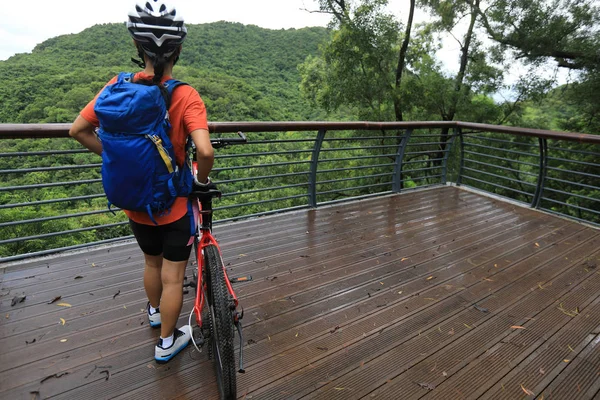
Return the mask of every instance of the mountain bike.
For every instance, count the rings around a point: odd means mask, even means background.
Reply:
[[[197,201],[199,213],[197,217],[197,228],[194,243],[194,252],[196,256],[197,266],[190,282],[184,283],[184,287],[192,287],[196,289],[196,296],[194,306],[189,318],[189,326],[193,315],[195,315],[197,327],[192,336],[192,342],[199,352],[202,345],[207,344],[209,359],[213,359],[221,399],[233,399],[237,398],[236,383],[236,372],[244,374],[243,361],[243,336],[242,329],[243,307],[241,312],[237,312],[238,299],[232,287],[232,283],[249,281],[252,277],[229,278],[225,269],[219,244],[212,234],[212,199],[221,197],[221,192],[215,188],[205,192],[191,194],[192,201]],[[216,149],[235,144],[242,144],[247,142],[246,138],[243,133],[238,132],[239,138],[225,138],[211,139],[212,146]],[[236,329],[240,339],[239,354],[239,367],[236,371],[235,362],[235,346],[234,341]],[[192,165],[193,174],[197,174],[197,164],[195,160]]]

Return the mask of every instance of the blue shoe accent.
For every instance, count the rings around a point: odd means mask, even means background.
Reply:
[[[174,334],[174,340],[172,345],[166,349],[162,347],[162,339],[159,339],[158,343],[155,347],[155,361],[160,364],[166,363],[174,357],[182,350],[189,345],[191,338],[191,329],[189,325],[185,325],[179,329],[175,329]]]
[[[159,308],[157,308],[155,313],[151,315],[150,312],[150,304],[148,301],[147,306],[147,313],[149,321],[150,326],[154,328],[156,327],[160,327],[161,325],[161,317]]]

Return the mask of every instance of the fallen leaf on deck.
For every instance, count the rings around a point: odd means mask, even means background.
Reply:
[[[62,343],[67,342],[67,339],[61,339],[60,342]]]
[[[47,303],[47,304],[51,304],[61,299],[63,297],[59,295],[60,296],[57,296]]]
[[[526,394],[531,396],[535,396],[535,394],[531,391],[527,389],[523,386],[523,384],[520,385],[520,386],[524,393],[526,393]]]
[[[430,390],[430,391],[435,389],[435,385],[427,383],[418,383],[417,381],[417,383],[421,388],[425,389]]]
[[[62,372],[64,373],[59,373],[48,376],[41,380],[40,383],[42,383],[49,379],[54,378],[59,378],[61,377],[69,374],[69,372]]]
[[[569,361],[571,360],[567,359],[562,360],[566,363],[571,362]]]
[[[541,375],[545,374],[545,370],[541,367],[540,366],[539,372]]]
[[[107,377],[106,375],[105,381],[108,381],[110,379],[111,375],[109,370],[104,370],[100,371],[100,374],[105,373],[106,373]]]
[[[539,243],[536,242],[535,245],[536,247],[540,247]]]
[[[61,324],[64,326],[66,322],[67,321],[63,318],[60,318]]]
[[[120,290],[115,294],[113,295],[113,299],[114,299],[120,294]]]
[[[402,262],[406,260],[408,260],[408,258],[402,258],[400,261]]]
[[[484,281],[493,282],[493,280],[488,278],[483,278]]]
[[[382,285],[384,285],[384,283],[382,282],[379,283]]]
[[[574,350],[569,344],[568,346],[569,350],[572,352],[574,352]]]
[[[398,294],[402,294],[404,292],[400,291],[399,290]]]
[[[28,344],[32,344],[36,342],[36,341],[35,337],[34,339],[30,341],[26,341],[27,346]]]
[[[448,375],[446,371],[443,371],[442,374],[445,378],[447,375]]]
[[[340,391],[345,389],[346,388],[340,387],[336,387],[333,389]]]
[[[296,337],[298,337],[299,333],[297,332],[295,336]]]
[[[514,325],[510,327],[512,328],[510,329],[526,329],[525,327],[516,325]]]
[[[577,307],[574,311],[569,311],[564,308],[563,303],[560,303],[558,309],[565,314],[571,317],[574,317],[578,315],[579,313],[579,311]]]
[[[75,277],[74,276],[74,280],[82,279],[84,277],[79,275]]]
[[[330,329],[330,333],[334,333],[341,328],[339,326],[335,326],[331,331]]]
[[[472,327],[465,323],[462,324],[469,329],[472,329]]]
[[[92,267],[96,267],[96,264],[94,263],[91,264]]]
[[[448,333],[448,334],[453,335],[454,335],[454,332],[455,334],[453,327]]]
[[[58,305],[56,306],[67,307],[72,307],[71,304],[67,303],[59,303],[55,305]]]
[[[16,296],[12,299],[11,304],[11,306],[15,306],[16,304],[21,303],[26,300],[26,296]]]
[[[430,280],[436,278],[434,276],[430,276],[425,280]]]
[[[479,311],[484,313],[488,313],[490,311],[486,308],[484,308],[477,305],[474,305],[474,308]]]

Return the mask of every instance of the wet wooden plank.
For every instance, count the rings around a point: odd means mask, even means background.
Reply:
[[[442,187],[233,223],[215,227],[231,275],[253,275],[254,280],[235,287],[245,310],[245,353],[247,374],[238,376],[239,398],[271,399],[306,398],[459,398],[456,389],[466,397],[512,398],[525,395],[519,385],[538,393],[559,394],[565,398],[589,398],[600,390],[598,376],[593,373],[598,350],[600,276],[597,272],[599,230],[454,187]],[[32,393],[43,398],[217,398],[212,363],[190,347],[168,365],[159,367],[151,358],[158,331],[148,328],[143,311],[145,297],[141,281],[142,259],[134,243],[21,263],[2,273],[0,297],[0,345],[5,350],[0,356],[0,397],[31,399]],[[576,303],[580,314],[572,318],[557,308],[557,300],[569,307]],[[9,297],[15,293],[29,294],[27,300],[12,308]],[[193,298],[186,296],[180,323],[186,323]],[[46,304],[58,295],[73,307]],[[539,378],[533,370],[543,363],[551,367]],[[565,351],[572,356],[568,364],[564,361]],[[503,394],[502,385],[512,388]]]

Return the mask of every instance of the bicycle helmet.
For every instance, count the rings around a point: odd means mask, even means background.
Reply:
[[[164,2],[160,0],[151,0],[144,3],[136,4],[135,8],[128,14],[127,28],[131,35],[149,57],[155,58],[157,54],[161,54],[166,58],[170,57],[178,48],[183,42],[187,34],[187,29],[184,25],[184,20],[176,11],[175,7],[170,7]]]

